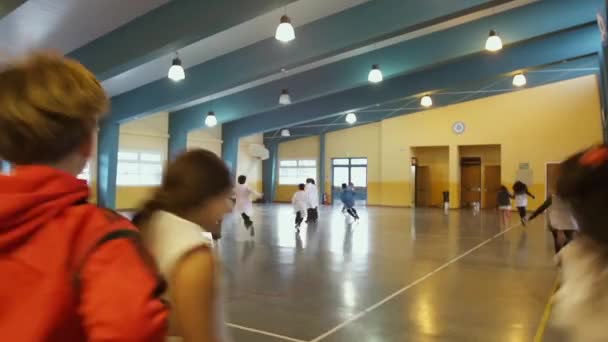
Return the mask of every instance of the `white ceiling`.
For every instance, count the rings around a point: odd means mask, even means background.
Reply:
[[[0,20],[0,59],[23,54],[32,50],[47,49],[57,50],[63,53],[67,53],[105,34],[163,4],[171,0],[28,0],[14,11]]]
[[[179,50],[180,57],[185,68],[196,65],[268,38],[273,37],[281,15],[286,12],[291,18],[297,34],[297,27],[369,1],[365,0],[299,0],[283,8],[273,11],[216,34]],[[120,94],[165,77],[174,55],[170,54],[134,68],[103,82],[104,89],[112,96]]]

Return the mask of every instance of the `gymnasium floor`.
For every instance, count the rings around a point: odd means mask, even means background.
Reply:
[[[360,208],[361,222],[348,228],[339,208],[321,208],[319,224],[304,228],[298,236],[294,231],[291,205],[268,205],[255,207],[256,236],[251,238],[240,221],[226,220],[219,248],[224,264],[226,294],[226,309],[231,332],[236,342],[279,341],[420,341],[485,341],[506,342],[533,341],[545,309],[556,276],[552,258],[552,244],[550,234],[545,231],[543,218],[531,223],[525,230],[520,227],[504,230],[495,211],[482,211],[478,216],[467,210],[450,212],[447,216],[437,209]]]

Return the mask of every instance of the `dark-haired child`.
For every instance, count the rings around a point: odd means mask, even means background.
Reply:
[[[305,190],[305,184],[298,184],[298,191],[293,195],[292,202],[296,216],[295,221],[295,227],[298,232],[300,231],[300,226],[304,219],[304,215],[307,211],[308,207],[308,195]]]
[[[536,197],[529,192],[528,188],[526,184],[520,181],[516,181],[513,186],[514,197],[515,199],[515,204],[518,210],[518,211],[522,225],[525,226],[526,224],[526,216],[528,201],[528,196],[534,198]]]

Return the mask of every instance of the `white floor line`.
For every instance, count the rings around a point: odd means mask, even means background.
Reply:
[[[286,341],[299,342],[306,342],[306,341],[293,338],[273,333],[261,330],[251,328],[238,325],[230,323],[226,323],[227,326],[234,328],[251,332],[276,338],[281,339]]]
[[[482,242],[471,249],[456,257],[425,275],[391,294],[375,304],[353,316],[344,322],[336,326],[323,334],[312,340],[309,342],[318,342],[357,320],[399,295],[422,282],[473,252],[500,236],[503,235],[512,229],[521,225],[512,226],[496,234],[492,237]]]

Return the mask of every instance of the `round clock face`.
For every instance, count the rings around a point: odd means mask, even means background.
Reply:
[[[458,121],[453,124],[452,129],[455,134],[460,134],[464,133],[466,127],[464,123],[460,121]]]

